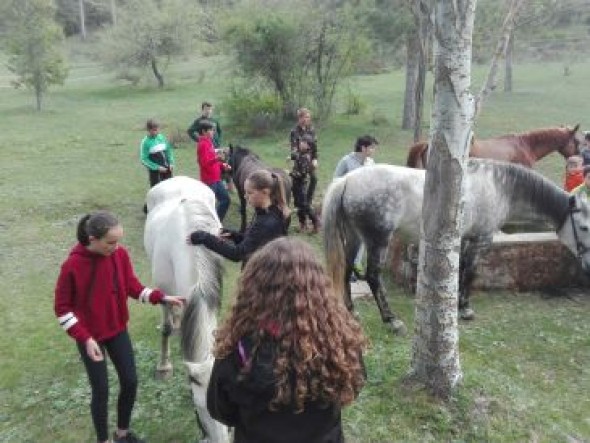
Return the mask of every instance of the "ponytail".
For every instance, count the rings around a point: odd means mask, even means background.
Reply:
[[[285,220],[289,217],[290,213],[290,209],[286,202],[286,195],[284,183],[282,178],[277,174],[273,172],[271,175],[273,183],[271,189],[270,197],[272,204],[276,205],[280,210]]]
[[[87,246],[90,244],[90,238],[91,236],[97,239],[100,239],[105,236],[110,229],[120,224],[116,216],[107,211],[97,211],[97,212],[83,216],[78,223],[76,235],[77,239],[82,245]]]
[[[87,232],[87,223],[91,215],[87,214],[81,218],[78,223],[76,235],[77,239],[82,245],[87,246],[89,245],[89,236]]]

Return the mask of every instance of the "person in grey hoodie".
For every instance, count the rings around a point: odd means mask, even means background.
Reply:
[[[363,166],[373,165],[375,163],[372,157],[378,144],[377,139],[370,135],[364,135],[357,138],[355,145],[355,150],[341,158],[334,171],[334,178],[342,177],[351,171]],[[364,272],[362,263],[365,252],[365,248],[362,243],[354,260],[353,269],[353,280],[363,277]]]

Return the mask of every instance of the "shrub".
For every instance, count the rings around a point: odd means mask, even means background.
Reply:
[[[257,136],[261,136],[278,127],[282,121],[283,109],[283,105],[281,99],[274,93],[255,88],[238,90],[238,88],[234,88],[229,98],[223,105],[232,124],[249,135]]]

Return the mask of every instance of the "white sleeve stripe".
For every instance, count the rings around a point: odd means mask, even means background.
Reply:
[[[66,331],[73,326],[78,322],[78,319],[76,317],[72,316],[73,317],[61,324],[64,330]]]
[[[58,316],[58,321],[60,324],[60,325],[62,324],[73,317],[75,317],[74,316],[73,312],[69,312],[65,314],[59,317]]]
[[[152,292],[153,292],[151,288],[145,287],[140,294],[139,298],[139,302],[140,301],[143,303],[149,302],[149,298]]]

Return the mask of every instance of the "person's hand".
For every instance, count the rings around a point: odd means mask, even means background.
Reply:
[[[93,338],[89,338],[85,343],[86,352],[88,356],[91,360],[95,362],[101,362],[104,358],[103,354],[99,345]]]
[[[224,162],[222,166],[224,170],[228,172],[232,170],[231,166],[229,164],[225,163]]]
[[[183,306],[186,302],[186,297],[180,296],[175,296],[165,295],[162,300],[162,302],[168,304],[176,306]]]
[[[313,159],[311,163],[314,169],[317,168],[318,164],[318,163],[317,159]]]
[[[168,170],[169,169],[163,166],[159,166],[158,169],[158,171],[162,173],[166,173]]]
[[[192,232],[189,236],[188,235],[186,240],[188,245],[198,245],[204,243],[205,240],[209,234],[207,232],[200,230]]]

